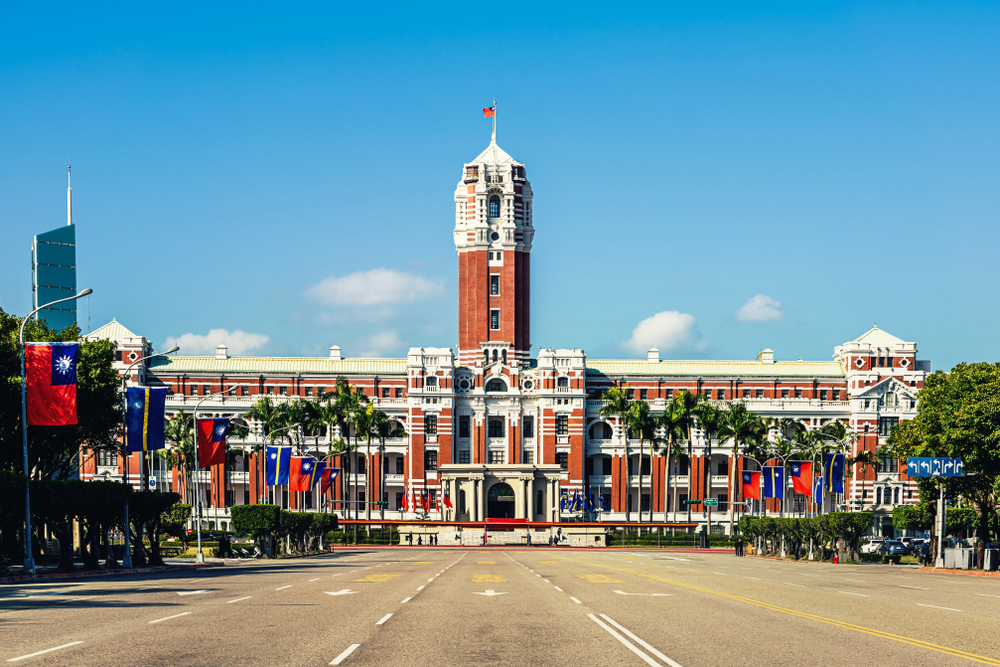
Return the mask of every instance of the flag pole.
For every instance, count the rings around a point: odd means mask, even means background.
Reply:
[[[197,549],[196,562],[201,563],[205,563],[203,551],[201,526],[202,522],[202,509],[203,505],[200,493],[200,474],[201,470],[199,462],[197,412],[201,404],[210,398],[226,395],[236,390],[235,384],[227,390],[206,396],[199,401],[196,405],[193,412],[193,418],[194,430],[193,435],[195,466],[195,482],[197,506]]]
[[[493,103],[492,132],[492,143],[496,143],[496,126],[497,116],[496,118],[497,108],[496,102],[494,99]]]

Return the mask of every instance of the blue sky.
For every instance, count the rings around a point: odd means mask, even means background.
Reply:
[[[583,347],[591,357],[628,357],[655,343],[664,357],[751,358],[767,346],[781,359],[829,359],[835,346],[877,325],[917,345],[938,369],[962,361],[995,360],[1000,313],[996,256],[1000,139],[1000,6],[995,3],[661,3],[617,7],[579,2],[525,6],[405,3],[362,7],[176,4],[165,6],[10,5],[0,31],[0,308],[20,314],[30,309],[29,249],[32,235],[65,224],[65,161],[72,159],[80,286],[93,287],[88,319],[93,329],[114,318],[160,345],[178,339],[188,354],[210,348],[221,338],[242,354],[314,355],[337,343],[347,355],[401,355],[411,346],[454,346],[457,339],[457,264],[452,239],[454,190],[462,169],[490,140],[480,108],[499,100],[498,143],[526,166],[535,191],[531,338],[535,347]]]

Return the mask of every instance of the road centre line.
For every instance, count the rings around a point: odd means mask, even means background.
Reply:
[[[909,589],[922,590],[926,591],[930,589],[927,588],[907,585],[898,585],[898,587]]]
[[[934,605],[915,603],[919,606],[957,612],[963,612],[963,610]]]
[[[149,624],[153,624],[187,615],[191,614],[193,612],[184,612],[182,613],[155,620],[149,622]]]
[[[641,650],[593,614],[588,614],[588,617],[615,638],[627,648],[641,658],[645,662],[653,667],[663,667]]]
[[[652,575],[619,568],[581,561],[560,554],[559,557],[567,561],[634,575],[679,587],[733,600],[747,604],[813,621],[878,637],[957,657],[974,660],[984,664],[1000,667],[1000,659],[993,658],[920,640],[842,621],[792,609],[757,600],[667,579]]]
[[[321,580],[319,579],[321,578],[313,578],[315,579],[311,579],[306,583],[310,583]]]
[[[576,597],[572,597],[571,595],[570,599],[577,604],[581,604],[582,606],[582,602],[578,599]]]
[[[425,585],[422,585],[417,588],[418,592],[419,591],[423,590],[425,587]]]
[[[253,596],[247,596],[243,597],[228,601],[227,604],[230,604],[253,598],[251,597]]]
[[[408,597],[403,600],[402,600],[400,604],[404,604],[412,600],[412,597]]]
[[[70,643],[29,654],[13,658],[6,660],[9,662],[19,661],[24,659],[33,657],[77,645],[82,644],[83,640]]]
[[[803,585],[787,582],[782,582],[786,585],[805,588],[805,586]]]
[[[388,621],[393,615],[393,613],[388,613],[377,622],[376,621],[376,625],[382,625]]]
[[[55,602],[57,604],[64,604],[72,602],[90,599],[97,597],[96,595],[74,598],[64,600],[60,600]]]
[[[851,595],[863,597],[868,597],[868,595],[854,592],[844,591],[837,591],[838,593]]]
[[[682,666],[663,654],[620,624],[615,621],[605,614],[599,615],[609,623],[613,625],[649,651],[672,667],[680,667]]]
[[[341,664],[344,660],[360,646],[360,644],[352,644],[343,652],[332,661],[328,664],[333,665],[337,665]]]
[[[274,589],[277,591],[285,590],[285,589],[293,587],[293,585],[287,585],[285,586]]]
[[[978,593],[974,595],[985,597],[996,598],[1000,598],[1000,595],[994,595]]]
[[[561,592],[565,592],[560,587],[556,586],[554,586],[555,589]]]

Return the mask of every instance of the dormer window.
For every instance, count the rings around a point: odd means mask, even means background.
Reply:
[[[501,207],[500,197],[496,195],[492,195],[489,199],[488,206],[488,214],[490,218],[496,218],[500,217],[500,205]]]
[[[466,167],[465,174],[465,180],[470,181],[478,180],[478,174],[479,168],[476,166]]]

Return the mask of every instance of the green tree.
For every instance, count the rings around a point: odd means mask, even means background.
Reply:
[[[385,452],[385,443],[388,438],[407,438],[407,433],[401,425],[389,418],[387,414],[380,410],[376,410],[374,416],[371,429],[373,434],[379,440],[379,458],[380,462],[379,471],[379,500],[382,501],[384,496]],[[380,511],[380,519],[384,519],[385,505],[379,505]]]
[[[706,451],[704,472],[705,498],[712,498],[712,446],[714,441],[723,429],[728,416],[726,409],[717,408],[709,403],[704,403],[698,415],[698,425],[702,430],[704,434]],[[711,526],[711,519],[712,507],[704,505],[707,523]]]
[[[824,515],[829,523],[830,531],[843,541],[848,550],[849,558],[853,561],[858,561],[858,549],[860,540],[874,524],[874,514],[870,512],[835,512]]]
[[[731,492],[730,497],[731,502],[729,510],[730,533],[732,534],[735,520],[735,507],[732,503],[741,501],[741,495],[737,491],[743,487],[738,483],[739,461],[739,450],[746,446],[762,442],[767,432],[766,424],[759,416],[748,409],[744,403],[738,402],[731,405],[726,412],[726,418],[719,428],[719,440],[732,440],[733,445],[732,456]]]
[[[178,503],[169,508],[162,513],[160,521],[161,531],[162,532],[181,541],[184,551],[188,546],[188,537],[187,526],[191,516],[191,505]]]
[[[948,491],[965,497],[979,513],[977,532],[977,566],[982,568],[986,544],[991,538],[991,528],[997,524],[997,504],[1000,485],[1000,363],[961,363],[948,372],[937,371],[928,376],[919,395],[918,415],[913,420],[902,422],[891,431],[889,442],[890,451],[901,459],[913,456],[940,456],[962,458],[967,477],[947,479]],[[937,480],[920,479],[921,498],[931,498]]]
[[[656,416],[666,444],[660,453],[666,456],[665,501],[671,498],[672,482],[672,472],[674,459],[684,455],[681,445],[686,439],[685,421],[678,405],[670,401],[662,413]],[[673,520],[676,521],[677,505],[677,495],[676,488],[673,488],[672,511]]]
[[[629,478],[628,463],[629,459],[628,432],[628,426],[626,419],[632,401],[631,390],[626,387],[613,386],[605,392],[599,414],[604,417],[616,417],[622,434],[626,463],[626,470],[625,479],[626,489],[629,489]],[[626,505],[625,510],[626,522],[630,522],[630,505],[628,501],[629,494],[626,490]]]
[[[639,481],[639,523],[642,519],[641,501],[643,493],[643,484],[642,480],[643,472],[643,448],[645,443],[649,443],[649,468],[652,472],[654,446],[658,449],[665,443],[665,439],[659,436],[659,420],[651,411],[648,402],[639,400],[631,403],[625,415],[625,420],[632,433],[637,436],[640,442],[639,467],[638,471]],[[653,504],[651,500],[649,508],[649,521],[653,521]]]

